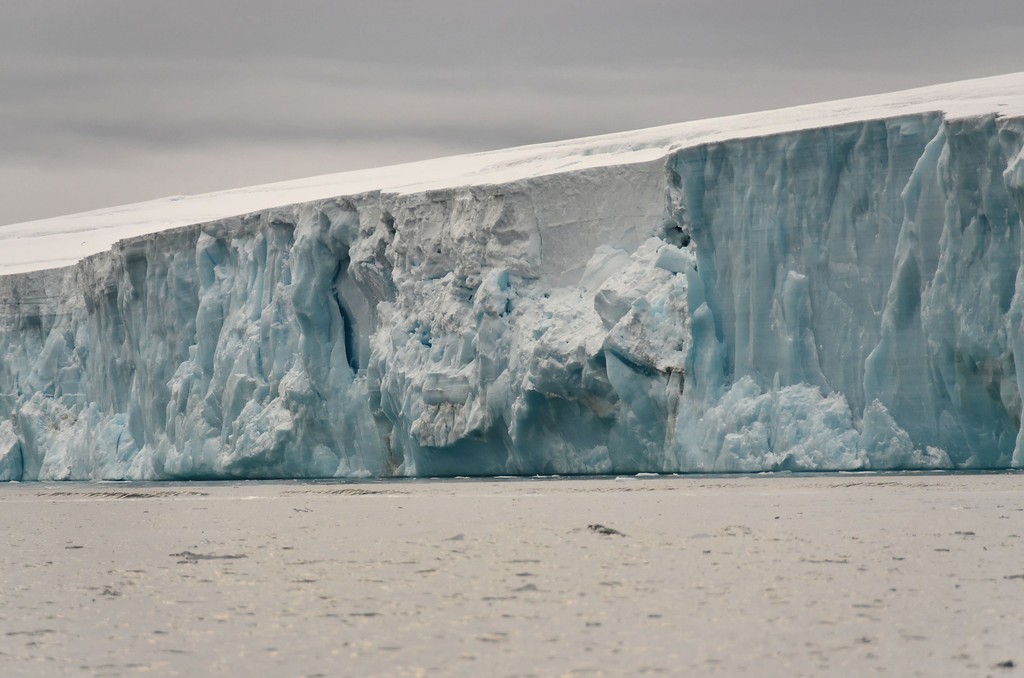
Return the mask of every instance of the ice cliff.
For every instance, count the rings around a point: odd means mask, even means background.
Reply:
[[[0,229],[0,479],[223,478],[1024,467],[1021,427],[1024,336],[1024,149],[1024,73],[887,95],[149,203]]]

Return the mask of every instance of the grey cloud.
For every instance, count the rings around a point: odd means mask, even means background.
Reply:
[[[706,78],[707,72],[611,68],[598,69],[562,68],[535,74],[530,83],[501,78],[466,87],[475,78],[471,70],[418,71],[414,76],[388,68],[356,69],[335,68],[323,62],[294,63],[287,67],[270,65],[254,80],[232,64],[209,64],[193,77],[155,61],[149,68],[137,62],[123,66],[109,64],[75,74],[58,65],[53,70],[50,88],[37,86],[48,77],[37,72],[20,99],[0,105],[0,136],[10,153],[35,153],[59,140],[70,148],[94,140],[105,144],[117,140],[151,146],[207,143],[213,141],[278,139],[301,140],[352,140],[389,136],[393,138],[429,138],[480,148],[546,140],[677,121],[681,111],[709,92],[685,83],[695,75]],[[23,84],[0,77],[0,89],[15,90]],[[659,79],[680,82],[678,87],[658,87]],[[52,91],[60,91],[61,102],[54,104]]]
[[[0,28],[4,51],[37,53],[42,43],[50,53],[121,57],[127,54],[203,58],[243,58],[271,55],[295,55],[371,63],[418,65],[501,64],[591,63],[595,61],[678,62],[703,55],[711,59],[756,57],[800,63],[815,49],[815,58],[828,60],[851,50],[868,56],[920,52],[920,43],[937,35],[947,40],[946,53],[958,53],[958,39],[966,47],[992,51],[991,30],[1009,39],[1013,28],[1024,27],[1024,6],[1017,2],[936,0],[921,4],[864,0],[855,3],[806,0],[675,2],[668,0],[526,0],[512,4],[461,0],[348,2],[297,0],[288,3],[247,0],[181,0],[172,3],[149,0],[6,0],[4,28]]]

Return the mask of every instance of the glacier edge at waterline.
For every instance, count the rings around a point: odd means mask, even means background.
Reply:
[[[674,147],[666,153],[510,180],[409,191],[372,190],[280,206],[130,238],[68,267],[0,276],[0,479],[185,479],[955,468],[1023,467],[1021,372],[1014,359],[1024,340],[1021,219],[1024,202],[1024,117],[992,113],[957,117],[928,111]]]

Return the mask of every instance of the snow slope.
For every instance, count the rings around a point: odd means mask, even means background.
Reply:
[[[0,430],[0,478],[171,478],[891,468],[988,468],[1024,465],[1019,374],[1014,356],[1024,345],[1021,219],[1024,201],[1024,73],[897,93],[146,203],[0,228]]]

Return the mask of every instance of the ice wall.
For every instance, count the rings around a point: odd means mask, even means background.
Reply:
[[[947,119],[941,113],[925,113],[681,147],[665,156],[488,184],[406,192],[375,191],[278,208],[131,239],[68,268],[0,277],[0,478],[227,478],[891,468],[992,468],[1024,465],[1020,385],[1014,354],[1024,340],[1024,282],[1019,279],[1024,191],[1024,119],[989,116]]]
[[[714,354],[712,367],[693,366],[687,395],[700,402],[683,412],[696,438],[679,440],[690,465],[709,469],[819,466],[890,468],[941,466],[992,468],[1010,466],[1020,425],[1021,400],[1013,352],[1020,333],[1020,296],[1015,292],[1021,257],[1021,121],[984,117],[944,122],[940,115],[921,115],[690,149],[677,154],[671,163],[676,210],[695,241],[699,272],[691,287],[702,295],[690,299],[694,314],[706,308],[709,324],[705,350]],[[806,442],[788,442],[793,407],[798,419],[816,417],[835,406],[837,420],[796,435],[797,441],[830,428],[834,431],[805,452]],[[781,395],[813,387],[809,402],[795,405]],[[771,396],[736,423],[722,424],[740,409]],[[842,396],[843,404],[812,402]],[[708,454],[721,441],[719,455]]]

